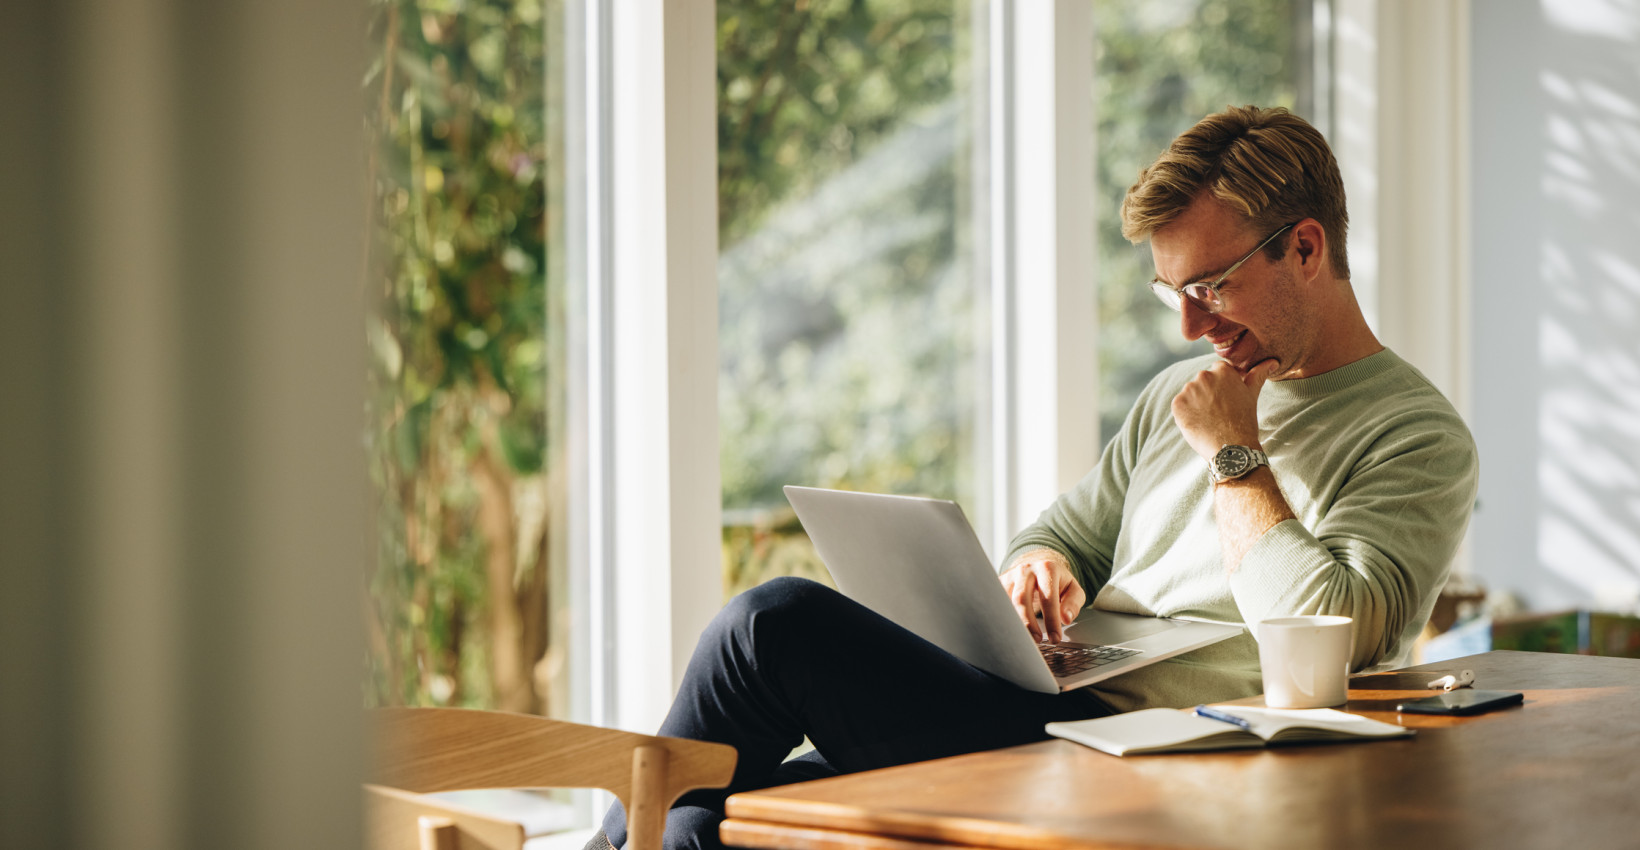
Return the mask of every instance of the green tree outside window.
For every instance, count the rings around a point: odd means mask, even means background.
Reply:
[[[554,685],[565,662],[562,579],[564,493],[564,292],[548,251],[561,227],[561,143],[547,132],[563,99],[549,87],[550,33],[562,12],[543,0],[378,0],[371,4],[373,62],[364,80],[370,136],[370,255],[367,296],[375,309],[366,332],[372,355],[367,440],[378,515],[378,558],[368,581],[369,705],[434,704],[564,713],[568,696]]]

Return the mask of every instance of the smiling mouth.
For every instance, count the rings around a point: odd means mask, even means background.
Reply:
[[[1215,353],[1221,356],[1225,355],[1232,348],[1247,334],[1247,329],[1244,330],[1225,340],[1221,341],[1213,341]]]

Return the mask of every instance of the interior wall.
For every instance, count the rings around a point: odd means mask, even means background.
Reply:
[[[1473,220],[1473,416],[1471,422],[1483,461],[1479,501],[1472,528],[1475,574],[1489,589],[1510,590],[1537,611],[1589,605],[1610,609],[1634,608],[1640,598],[1640,235],[1640,3],[1635,0],[1494,0],[1478,6],[1472,20]]]

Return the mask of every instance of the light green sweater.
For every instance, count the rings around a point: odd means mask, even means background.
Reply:
[[[1267,530],[1229,578],[1223,567],[1206,462],[1186,444],[1171,415],[1171,401],[1187,381],[1214,361],[1211,355],[1177,364],[1152,380],[1093,470],[1014,539],[1005,565],[1024,550],[1044,545],[1067,555],[1093,606],[1108,610],[1254,624],[1269,617],[1335,613],[1355,618],[1354,670],[1387,669],[1403,665],[1428,617],[1468,523],[1477,489],[1478,457],[1471,434],[1448,401],[1415,369],[1388,349],[1317,377],[1265,383],[1259,398],[1260,435],[1276,479],[1297,518]],[[1255,638],[1247,634],[1091,686],[1116,710],[1191,705],[1258,694],[1262,691]]]

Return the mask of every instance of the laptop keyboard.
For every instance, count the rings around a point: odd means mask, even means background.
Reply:
[[[1115,646],[1039,643],[1038,646],[1055,677],[1063,677],[1084,672],[1091,669],[1139,654],[1139,650]]]

